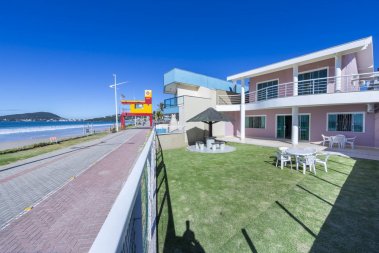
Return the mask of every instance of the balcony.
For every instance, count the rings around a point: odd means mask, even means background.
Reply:
[[[179,106],[182,106],[184,103],[184,97],[182,96],[177,96],[179,97],[175,97],[167,99],[164,100],[164,114],[172,114],[179,113]]]
[[[183,85],[194,88],[197,87],[204,87],[213,90],[220,90],[233,92],[235,91],[240,92],[240,86],[236,86],[231,82],[216,78],[200,74],[195,73],[188,71],[176,68],[164,74],[164,93],[169,94],[177,94],[177,88],[179,85]]]
[[[352,102],[379,102],[378,96],[369,96],[374,101],[367,101],[367,92],[372,91],[379,94],[379,72],[372,72],[362,74],[348,75],[337,77],[332,77],[304,80],[296,82],[282,83],[277,85],[271,86],[245,93],[245,103],[253,105],[258,109],[283,106],[291,106],[291,102],[295,105],[327,104],[332,103],[331,98],[335,103]],[[218,109],[228,111],[231,106],[235,109],[232,105],[237,105],[241,104],[241,94],[237,95],[219,95],[217,98]],[[346,93],[357,94],[349,97],[349,101],[346,100]]]

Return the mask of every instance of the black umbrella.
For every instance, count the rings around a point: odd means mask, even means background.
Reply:
[[[189,122],[203,122],[209,125],[209,137],[212,137],[212,128],[213,124],[214,124],[221,121],[230,121],[229,118],[222,113],[217,111],[213,108],[209,108],[199,114],[188,120],[186,121]]]

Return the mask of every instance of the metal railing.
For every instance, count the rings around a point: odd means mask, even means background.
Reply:
[[[98,253],[109,252],[114,253],[123,252],[128,253],[141,252],[156,253],[156,201],[154,193],[156,188],[155,172],[156,166],[156,136],[155,131],[153,129],[129,176],[114,203],[90,250],[91,253]]]
[[[184,133],[185,131],[185,126],[179,125],[162,124],[158,124],[154,127],[156,127],[156,133],[157,135],[172,134]]]
[[[300,80],[297,82],[293,82],[283,83],[263,88],[258,90],[245,93],[245,103],[253,103],[266,100],[287,97],[307,95],[322,94],[356,92],[375,90],[379,90],[379,72],[371,72],[369,73],[365,73],[349,75],[337,76],[304,80]],[[219,95],[217,98],[217,105],[224,105],[241,104],[241,94],[236,95]]]
[[[184,102],[184,97],[182,96],[177,96],[179,97],[175,97],[167,99],[164,100],[164,108],[166,108],[175,107],[183,104]]]

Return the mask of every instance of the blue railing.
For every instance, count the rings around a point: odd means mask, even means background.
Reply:
[[[233,92],[240,92],[240,85],[236,85],[231,82],[216,78],[184,70],[176,68],[164,74],[164,84],[166,93],[173,93],[166,90],[166,86],[177,83],[205,87],[211,89],[221,90]]]
[[[184,97],[182,96],[178,96],[180,97],[175,97],[167,99],[164,100],[164,108],[176,107],[182,105],[184,102]]]

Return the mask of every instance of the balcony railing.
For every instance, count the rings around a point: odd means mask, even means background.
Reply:
[[[90,250],[91,253],[100,253],[107,252],[114,253],[123,252],[132,253],[137,252],[152,253],[156,253],[156,203],[155,194],[156,185],[155,180],[156,160],[156,149],[155,130],[153,130],[150,135],[146,144],[142,151],[121,191],[115,201]]]
[[[379,90],[379,72],[368,73],[330,77],[305,80],[301,80],[295,83],[295,82],[284,83],[245,93],[245,103],[254,103],[271,99],[296,96],[322,94],[339,93],[358,92],[374,90]],[[217,98],[217,105],[224,105],[241,104],[241,94],[236,95],[219,95]],[[297,95],[293,92],[297,84]]]
[[[164,100],[164,108],[176,107],[182,105],[184,102],[184,97],[182,96],[177,96],[179,97],[175,97],[167,99]]]

